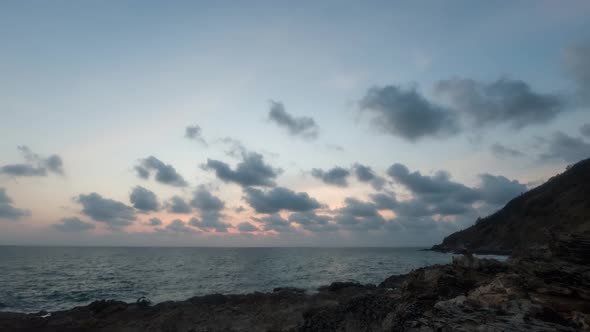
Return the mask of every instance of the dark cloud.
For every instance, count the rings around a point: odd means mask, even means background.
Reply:
[[[84,221],[77,217],[70,217],[61,219],[59,223],[52,225],[57,230],[65,232],[82,232],[97,228],[94,224]]]
[[[466,212],[472,207],[461,202],[455,202],[448,200],[442,199],[438,202],[428,203],[419,198],[415,198],[404,201],[397,201],[394,193],[380,193],[371,195],[371,199],[375,203],[378,210],[389,210],[395,212],[397,217],[392,221],[386,225],[389,229],[395,228],[400,225],[408,226],[408,223],[420,223],[424,220],[429,220],[434,215],[438,214],[448,216],[452,216]]]
[[[480,174],[481,184],[478,189],[481,194],[482,200],[489,204],[498,205],[504,204],[513,198],[527,191],[526,185],[522,184],[515,180],[510,180],[503,176],[496,176],[489,174]]]
[[[379,215],[375,204],[368,202],[364,202],[354,198],[346,198],[345,201],[346,205],[342,208],[338,210],[340,213],[357,217],[373,217]]]
[[[268,118],[280,126],[288,130],[289,134],[307,139],[316,139],[319,134],[319,128],[312,117],[295,117],[288,113],[286,111],[282,103],[270,100],[270,109]]]
[[[191,228],[187,226],[185,222],[179,219],[175,219],[166,226],[165,229],[173,233],[198,233],[196,230]]]
[[[368,183],[372,185],[374,189],[378,190],[382,190],[385,183],[385,179],[375,174],[371,167],[356,163],[353,167],[354,172],[358,181]]]
[[[252,232],[256,232],[260,231],[260,229],[251,223],[247,222],[242,222],[237,225],[237,229],[241,232],[248,233]]]
[[[477,214],[477,209],[485,209],[481,211],[488,213],[506,203],[511,199],[526,191],[527,187],[515,180],[510,180],[505,177],[488,174],[480,174],[481,183],[476,187],[469,187],[451,180],[449,173],[442,171],[435,172],[432,176],[424,175],[417,171],[411,173],[405,165],[395,164],[389,168],[388,173],[395,180],[406,187],[411,193],[413,198],[402,201],[397,200],[393,193],[383,193],[370,195],[378,210],[391,210],[400,218],[407,220],[421,220],[432,219],[436,216],[460,216],[466,218]]]
[[[16,220],[22,217],[31,216],[31,211],[29,210],[16,208],[12,206],[13,201],[7,194],[5,188],[0,187],[0,219],[5,219]]]
[[[10,165],[5,165],[0,168],[0,173],[16,177],[21,176],[25,177],[32,176],[46,176],[48,171],[44,168],[36,167],[32,165],[26,164],[12,164]]]
[[[114,229],[130,225],[136,218],[135,212],[133,208],[122,203],[111,199],[107,199],[96,193],[90,193],[89,195],[81,194],[77,197],[77,201],[83,206],[82,213],[96,221],[102,222]]]
[[[141,162],[135,167],[138,177],[145,179],[148,179],[153,171],[155,172],[155,180],[161,183],[169,185],[178,187],[182,187],[187,186],[187,183],[181,175],[177,173],[174,167],[170,165],[164,163],[152,155],[146,158],[139,161]]]
[[[449,212],[448,206],[451,205],[456,207],[460,206],[464,206],[463,210],[467,209],[470,207],[469,203],[459,202],[450,198],[439,197],[438,200],[430,198],[427,202],[424,198],[421,197],[398,202],[398,207],[392,210],[401,217],[408,217],[415,218],[429,216],[436,214],[445,214],[444,211]],[[454,208],[451,215],[454,215],[458,208]]]
[[[63,170],[63,162],[60,156],[54,154],[45,159],[44,162],[45,165],[48,170],[57,174],[63,175],[64,171]]]
[[[271,187],[276,185],[274,179],[281,173],[281,169],[276,169],[265,163],[261,154],[250,152],[242,154],[243,160],[237,164],[236,169],[232,170],[229,165],[221,161],[208,159],[207,164],[202,167],[205,169],[215,169],[216,177],[225,182],[233,182],[245,187],[250,186],[264,186]]]
[[[573,163],[590,157],[590,144],[586,142],[581,138],[573,137],[559,131],[553,134],[549,139],[545,140],[547,152],[542,153],[540,157],[542,160],[553,159],[563,160],[570,163]]]
[[[341,167],[335,167],[327,171],[320,169],[314,168],[311,172],[312,176],[322,180],[324,183],[341,187],[347,187],[348,185],[347,179],[350,175],[350,171]]]
[[[266,231],[275,231],[281,233],[288,233],[295,232],[296,230],[289,221],[285,219],[278,214],[274,214],[266,216],[260,218],[252,218],[262,224],[263,230]]]
[[[17,146],[18,150],[23,154],[26,163],[12,164],[0,166],[0,174],[3,174],[15,177],[47,176],[50,173],[61,175],[64,175],[63,166],[63,162],[60,156],[53,154],[46,158],[34,153],[31,149],[26,146]]]
[[[192,125],[194,126],[187,126],[185,129],[185,137],[189,139],[197,141],[205,145],[207,145],[207,143],[203,137],[202,135],[202,131],[201,127],[197,125]]]
[[[148,179],[150,175],[150,173],[148,169],[143,167],[144,166],[136,166],[135,169],[137,173],[137,176],[143,179]]]
[[[160,226],[164,223],[161,220],[161,219],[154,217],[155,218],[150,218],[146,223],[147,225],[152,226]]]
[[[395,193],[384,194],[386,193],[380,193],[376,194],[373,194],[370,196],[372,200],[376,205],[376,208],[380,210],[395,210],[399,205],[399,203],[395,197]]]
[[[226,230],[232,226],[229,223],[223,222],[224,215],[220,212],[225,208],[225,203],[220,199],[211,194],[206,188],[201,186],[194,193],[191,201],[191,205],[199,210],[200,219],[196,218],[192,218],[189,222],[190,225],[197,227],[204,231],[228,232]]]
[[[584,43],[582,43],[570,48],[566,52],[566,66],[568,73],[577,85],[579,95],[584,103],[590,102],[590,39]]]
[[[33,152],[29,147],[25,146],[18,146],[17,148],[19,149],[28,163],[36,164],[38,168],[43,168],[50,172],[60,175],[64,175],[63,165],[63,161],[59,155],[53,154],[48,157],[43,157]]]
[[[167,211],[167,212],[172,213],[184,214],[188,214],[192,212],[192,208],[191,207],[182,197],[178,196],[173,196],[169,201],[165,203],[165,207]]]
[[[220,211],[225,208],[225,204],[222,200],[217,197],[213,196],[205,187],[201,186],[195,190],[193,194],[193,198],[191,201],[191,205],[196,208],[202,211]]]
[[[580,128],[580,132],[583,136],[588,137],[590,138],[590,123],[589,123],[582,125]]]
[[[157,197],[155,193],[145,188],[140,186],[136,186],[132,191],[130,195],[130,201],[135,208],[142,211],[146,212],[151,211],[159,211],[159,203]]]
[[[530,125],[547,123],[552,120],[564,109],[565,105],[561,97],[551,94],[544,94],[533,91],[529,85],[524,81],[505,78],[489,83],[480,82],[470,79],[455,79],[438,81],[434,89],[436,95],[450,103],[451,107],[469,120],[477,127],[481,127],[505,123],[517,130]]]
[[[301,212],[313,210],[318,208],[321,206],[319,202],[304,192],[297,193],[286,188],[282,187],[277,187],[267,191],[264,191],[253,188],[244,188],[244,198],[249,205],[258,213],[275,213],[284,210],[295,212]]]
[[[495,143],[490,147],[491,151],[496,157],[501,159],[510,158],[522,157],[525,154],[520,151],[513,149],[507,147],[501,144],[497,143]]]
[[[404,230],[423,233],[426,232],[438,231],[440,222],[437,222],[431,218],[427,217],[400,217],[395,220],[395,224],[401,226]]]
[[[386,220],[378,213],[377,206],[370,202],[365,202],[352,198],[345,198],[345,206],[337,211],[338,213],[335,218],[336,223],[341,227],[345,229],[358,231],[377,230],[381,228],[386,224]]]
[[[228,228],[230,228],[233,226],[231,224],[224,222],[220,220],[220,216],[218,213],[214,213],[209,212],[209,213],[201,213],[201,219],[195,218],[197,217],[192,218],[189,222],[190,225],[198,228],[203,231],[208,232],[214,231],[219,233],[220,232],[227,232]]]
[[[450,180],[450,173],[443,171],[439,171],[431,176],[422,175],[419,171],[411,172],[405,165],[399,164],[394,164],[389,168],[387,172],[393,179],[407,187],[412,193],[418,195],[427,200],[440,200],[441,197],[451,198],[466,203],[472,203],[479,198],[478,192],[464,185]]]
[[[319,215],[311,211],[293,213],[289,216],[288,221],[300,224],[303,229],[313,232],[321,232],[334,231],[338,230],[338,226],[332,223],[331,222],[333,218],[329,216],[325,215]]]
[[[369,89],[366,95],[360,102],[360,108],[365,111],[369,112],[373,115],[372,122],[374,126],[385,133],[403,138],[410,141],[416,141],[425,137],[445,137],[450,136],[456,133],[458,129],[458,124],[454,114],[444,107],[431,103],[418,93],[415,88],[405,90],[397,86],[390,85],[383,87],[376,87]]]

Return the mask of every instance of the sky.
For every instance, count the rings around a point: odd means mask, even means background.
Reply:
[[[586,1],[539,1],[464,1],[248,1],[166,1],[2,1],[0,9],[0,245],[208,246],[429,246],[501,208],[508,201],[590,155],[590,3]]]

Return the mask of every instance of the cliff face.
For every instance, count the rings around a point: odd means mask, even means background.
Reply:
[[[500,210],[490,216],[478,220],[475,225],[446,237],[441,244],[435,245],[432,249],[437,251],[450,252],[460,251],[465,249],[477,253],[510,254],[514,251],[523,248],[548,244],[551,236],[556,233],[577,234],[590,231],[590,159],[586,159],[570,167],[563,173],[555,176],[542,185],[531,190],[513,199]]]

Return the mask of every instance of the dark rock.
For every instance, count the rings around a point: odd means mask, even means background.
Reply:
[[[188,302],[189,302],[196,305],[197,304],[216,305],[220,305],[225,303],[228,301],[228,297],[224,295],[220,294],[212,294],[210,295],[209,295],[194,297],[188,300]]]
[[[349,288],[373,288],[376,286],[374,285],[369,285],[371,284],[363,285],[357,282],[334,282],[327,286],[322,286],[317,289],[320,291],[325,291],[334,292]]]
[[[393,275],[387,278],[377,286],[380,288],[397,288],[401,287],[401,286],[406,279],[408,275],[407,274],[405,275]]]
[[[301,288],[291,287],[278,287],[273,289],[273,293],[289,293],[302,294],[306,292],[306,290]]]
[[[113,300],[99,300],[95,301],[88,305],[88,309],[95,314],[104,313],[111,313],[116,311],[125,309],[128,306],[125,302]]]

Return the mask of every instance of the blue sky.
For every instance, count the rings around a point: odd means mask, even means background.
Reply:
[[[590,139],[582,128],[589,121],[587,97],[590,84],[590,6],[586,1],[408,2],[198,2],[115,1],[95,2],[50,2],[16,1],[0,3],[0,168],[0,182],[5,198],[0,195],[0,244],[211,245],[430,245],[503,205],[512,195],[541,182],[571,163],[590,156]],[[187,183],[181,187],[157,180],[155,167],[149,180],[139,177],[136,169],[149,155],[172,167]],[[274,198],[284,188],[318,201],[319,207],[299,208]],[[129,198],[138,186],[155,194],[158,205],[146,212]],[[252,201],[252,190],[262,191],[271,204],[285,204],[272,213],[261,212]],[[194,198],[202,190],[223,201],[223,208],[210,210]],[[378,187],[357,177],[358,164],[371,167],[373,176],[385,185]],[[190,205],[189,213],[171,213],[168,202],[177,195]],[[316,137],[305,137],[295,129],[300,119],[312,119]],[[434,190],[466,190],[474,197],[457,201]],[[292,122],[286,124],[271,116],[272,105],[279,105]],[[274,185],[248,184],[242,176],[266,177]],[[387,208],[377,203],[379,193],[395,199],[396,205]],[[208,159],[228,164],[230,174],[208,166]],[[52,154],[60,158],[61,166],[53,171],[47,162]],[[82,198],[93,193],[101,195],[96,207]],[[197,137],[186,137],[186,127],[200,127]],[[405,165],[410,175],[392,171],[393,164]],[[336,166],[345,170],[338,179],[328,172]],[[38,156],[26,160],[26,150],[16,148],[25,146]],[[495,176],[486,188],[481,173]],[[501,199],[491,199],[492,191],[505,193]],[[122,213],[132,215],[116,228]],[[159,218],[161,225],[147,225],[150,218]],[[22,174],[27,165],[37,173]],[[420,183],[434,191],[421,190]]]

